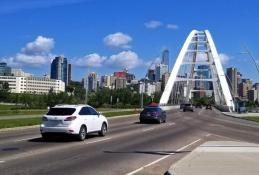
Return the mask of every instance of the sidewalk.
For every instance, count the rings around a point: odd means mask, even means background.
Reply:
[[[175,164],[171,166],[167,173],[170,175],[249,175],[259,175],[259,144],[254,144],[245,142],[223,141],[210,141],[204,143],[194,150],[188,155],[179,161]]]
[[[240,113],[232,112],[234,113],[228,112],[222,112],[223,114],[229,116],[239,118],[245,117],[258,116],[259,118],[259,113]]]

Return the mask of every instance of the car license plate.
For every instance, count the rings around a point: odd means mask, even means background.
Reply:
[[[50,125],[52,126],[56,126],[60,124],[60,120],[50,120]]]

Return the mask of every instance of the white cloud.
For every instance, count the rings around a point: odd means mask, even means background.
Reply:
[[[104,37],[103,41],[105,45],[116,48],[130,48],[130,46],[128,45],[132,40],[132,39],[129,35],[119,32],[116,33],[107,35],[108,36]]]
[[[146,28],[150,28],[154,29],[159,27],[163,25],[162,22],[154,20],[147,22],[144,24]]]
[[[175,24],[167,24],[166,28],[167,27],[169,29],[175,30],[179,29],[179,26]]]
[[[103,66],[103,64],[106,59],[106,57],[102,56],[100,56],[100,55],[96,53],[91,53],[93,54],[90,54],[78,59],[76,59],[75,64],[76,66],[81,67],[99,67]]]
[[[21,52],[28,55],[39,55],[43,54],[48,53],[54,48],[54,39],[50,38],[47,38],[42,36],[38,36],[35,41],[31,42],[26,44],[26,47],[21,49]]]
[[[25,47],[21,49],[21,51],[15,54],[15,56],[10,57],[1,59],[1,60],[7,62],[10,66],[19,67],[17,66],[22,66],[35,67],[40,66],[43,64],[50,63],[51,58],[55,56],[52,53],[51,55],[51,50],[53,49],[55,44],[54,39],[50,38],[48,38],[41,36],[39,36],[32,42],[27,43]]]
[[[115,55],[110,56],[109,59],[106,60],[106,64],[109,66],[119,68],[125,68],[132,69],[139,66],[143,64],[143,62],[138,56],[135,52],[131,51],[123,51]]]
[[[151,69],[155,69],[155,65],[162,63],[161,62],[161,58],[159,57],[157,57],[151,61],[146,62],[145,65],[146,66],[150,68]]]
[[[226,55],[228,54],[220,53],[219,56],[222,64],[227,64],[230,59],[230,56]]]

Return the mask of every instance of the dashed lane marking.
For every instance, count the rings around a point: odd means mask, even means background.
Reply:
[[[155,127],[151,128],[144,129],[142,130],[143,132],[150,131],[155,129]]]
[[[169,126],[177,124],[173,122],[172,123],[168,123]]]
[[[41,136],[37,137],[32,137],[26,138],[15,140],[13,141],[16,142],[26,141],[39,138]]]

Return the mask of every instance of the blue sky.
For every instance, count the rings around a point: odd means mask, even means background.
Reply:
[[[189,32],[194,29],[201,30],[207,29],[211,32],[218,51],[225,57],[224,67],[236,66],[244,76],[253,80],[259,82],[259,77],[251,60],[248,56],[239,54],[244,50],[242,45],[247,45],[259,62],[259,0],[219,0],[215,1],[197,0],[193,1],[187,0],[176,1],[172,0],[1,0],[0,5],[0,60],[7,61],[10,65],[21,68],[25,71],[39,76],[50,72],[50,60],[56,55],[65,55],[73,65],[73,80],[81,80],[88,71],[96,71],[99,75],[110,74],[125,67],[130,68],[130,72],[134,72],[139,78],[144,76],[149,63],[159,58],[164,47],[170,50],[170,63],[173,64]]]

